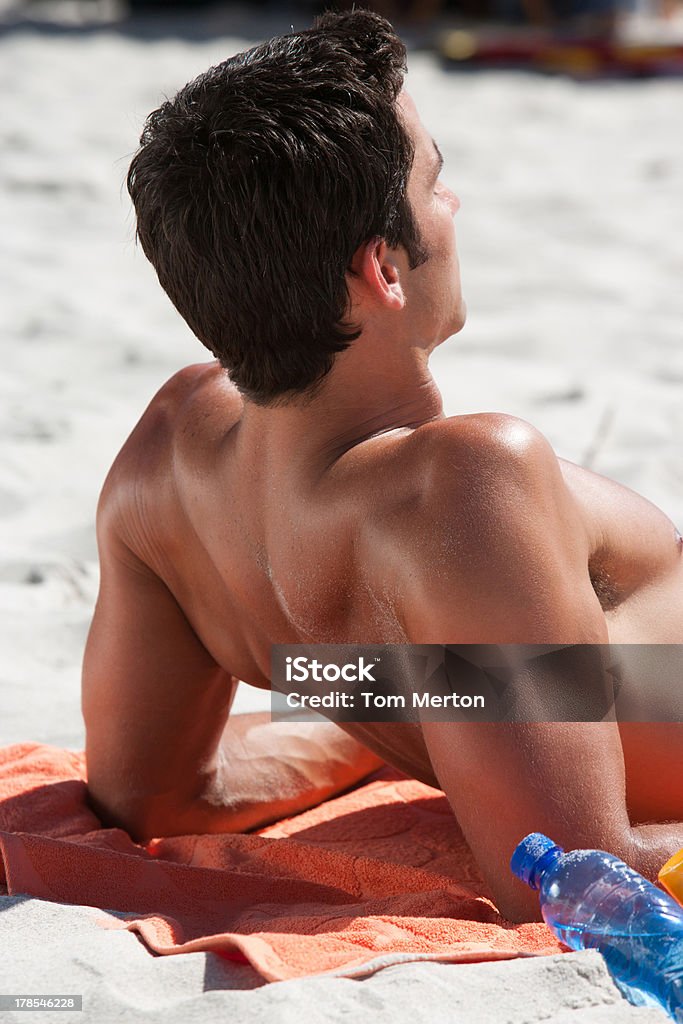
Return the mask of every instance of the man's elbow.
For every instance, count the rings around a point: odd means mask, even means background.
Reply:
[[[538,891],[534,890],[514,876],[511,870],[494,879],[491,885],[492,897],[500,914],[507,920],[514,923],[536,922],[542,920],[540,899]],[[566,852],[576,849],[599,849],[618,858],[640,873],[652,880],[656,878],[657,868],[649,869],[642,851],[643,844],[638,842],[638,830],[631,828],[610,837],[605,836],[584,838],[576,842],[568,841],[566,837],[560,844]]]
[[[146,809],[139,801],[133,802],[122,799],[111,792],[95,786],[89,782],[88,789],[87,802],[100,821],[103,827],[121,829],[129,834],[134,841],[140,843],[146,842],[150,837],[147,832],[147,814]]]
[[[126,797],[111,790],[88,782],[88,802],[104,827],[123,829],[137,844],[144,844],[155,838],[186,834],[186,809],[170,805],[168,800]]]
[[[145,797],[124,795],[110,788],[94,785],[88,782],[88,798],[90,806],[105,827],[123,829],[136,843],[144,844],[156,838],[187,835],[242,832],[260,823],[245,819],[245,815],[225,806],[216,807],[209,804],[205,799],[183,800],[172,794]]]
[[[517,924],[542,921],[542,918],[538,893],[517,879],[511,874],[509,878],[499,879],[497,884],[491,886],[492,899],[500,915],[507,921]]]

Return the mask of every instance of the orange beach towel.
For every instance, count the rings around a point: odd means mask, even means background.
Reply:
[[[84,754],[26,742],[0,750],[0,892],[124,912],[123,918],[105,917],[101,924],[135,931],[150,950],[164,955],[204,950],[251,963],[269,982],[325,972],[358,977],[389,963],[421,959],[470,962],[560,951],[560,947],[544,924],[511,925],[501,918],[489,899],[470,852],[441,792],[387,770],[361,787],[302,814],[250,834],[161,838],[139,846],[121,829],[105,829],[87,805]]]

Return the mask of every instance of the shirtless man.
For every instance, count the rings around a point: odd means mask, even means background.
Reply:
[[[188,367],[177,374],[156,395],[113,465],[97,511],[102,583],[84,661],[83,701],[91,798],[103,821],[124,826],[134,837],[246,830],[312,805],[372,772],[384,760],[445,791],[502,913],[517,921],[537,916],[537,900],[508,870],[512,848],[528,831],[542,830],[567,847],[592,846],[614,851],[650,878],[683,841],[683,725],[679,723],[408,723],[348,726],[267,724],[268,715],[228,717],[237,681],[268,689],[272,643],[292,643],[679,644],[683,639],[683,563],[680,538],[665,515],[631,491],[557,458],[543,436],[525,421],[494,414],[445,417],[427,357],[465,322],[453,221],[460,201],[440,179],[441,157],[402,85],[405,53],[386,21],[362,10],[323,18],[316,29],[272,41],[213,69],[151,115],[128,177],[142,243],[174,305],[220,361]]]

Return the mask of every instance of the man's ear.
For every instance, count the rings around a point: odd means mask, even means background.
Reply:
[[[405,295],[401,284],[398,263],[395,257],[395,251],[388,247],[384,239],[376,237],[357,248],[351,261],[350,269],[356,281],[356,286],[360,285],[376,301],[393,310],[402,310],[405,305]]]

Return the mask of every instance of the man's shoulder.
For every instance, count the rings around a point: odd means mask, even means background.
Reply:
[[[466,642],[485,642],[483,624],[488,622],[496,635],[513,638],[502,642],[515,642],[518,636],[543,636],[540,609],[549,606],[566,609],[575,594],[589,586],[587,567],[590,540],[579,510],[565,483],[557,457],[546,438],[527,421],[496,413],[440,420],[417,430],[406,442],[414,447],[406,467],[420,467],[421,478],[413,503],[398,504],[372,528],[373,580],[382,577],[384,589],[394,591],[408,636],[433,636],[442,643],[455,615]],[[570,635],[584,635],[577,629]]]
[[[138,441],[152,432],[170,438],[184,428],[186,419],[196,411],[202,417],[205,406],[215,400],[216,394],[220,390],[222,402],[239,400],[239,394],[223,368],[215,361],[188,365],[175,372],[156,392],[145,409],[128,441]]]
[[[468,547],[480,547],[486,535],[510,515],[522,516],[537,507],[543,492],[562,489],[563,483],[558,460],[548,440],[527,421],[503,413],[481,413],[434,420],[397,439],[386,467],[392,477],[392,487],[381,473],[381,495],[365,525],[373,551],[399,551],[403,565],[409,563],[402,553],[413,553],[427,566],[435,551],[465,553]]]
[[[189,365],[175,372],[156,392],[148,402],[135,426],[122,447],[112,467],[116,474],[129,470],[138,462],[142,448],[148,456],[152,447],[160,452],[165,441],[170,442],[183,423],[183,417],[201,394],[213,385],[222,372],[216,362]]]
[[[154,505],[157,510],[162,506],[165,490],[173,487],[172,470],[174,455],[179,439],[187,433],[187,424],[192,415],[202,415],[198,407],[210,401],[210,391],[227,379],[216,362],[189,365],[174,373],[153,396],[117,455],[106,477],[100,495],[97,512],[98,543],[119,546],[122,542],[138,554],[145,550],[144,535],[153,530],[152,515],[148,509],[150,495],[154,496]],[[235,390],[228,380],[227,387]]]
[[[476,453],[478,465],[483,457],[487,466],[491,464],[499,465],[501,458],[508,459],[517,455],[535,455],[542,450],[552,452],[549,443],[542,433],[528,421],[513,415],[499,412],[484,412],[448,417],[424,425],[425,439],[429,434],[429,441],[443,454],[455,452],[462,454],[468,450]]]
[[[549,442],[539,430],[523,419],[503,413],[481,413],[446,418],[429,423],[415,431],[410,438],[414,460],[428,471],[423,476],[423,499],[426,507],[438,514],[443,510],[447,499],[455,499],[463,510],[472,504],[481,505],[485,498],[487,508],[492,498],[504,499],[510,490],[533,490],[535,486],[547,485],[561,476],[558,459]],[[486,507],[478,510],[485,514]]]

